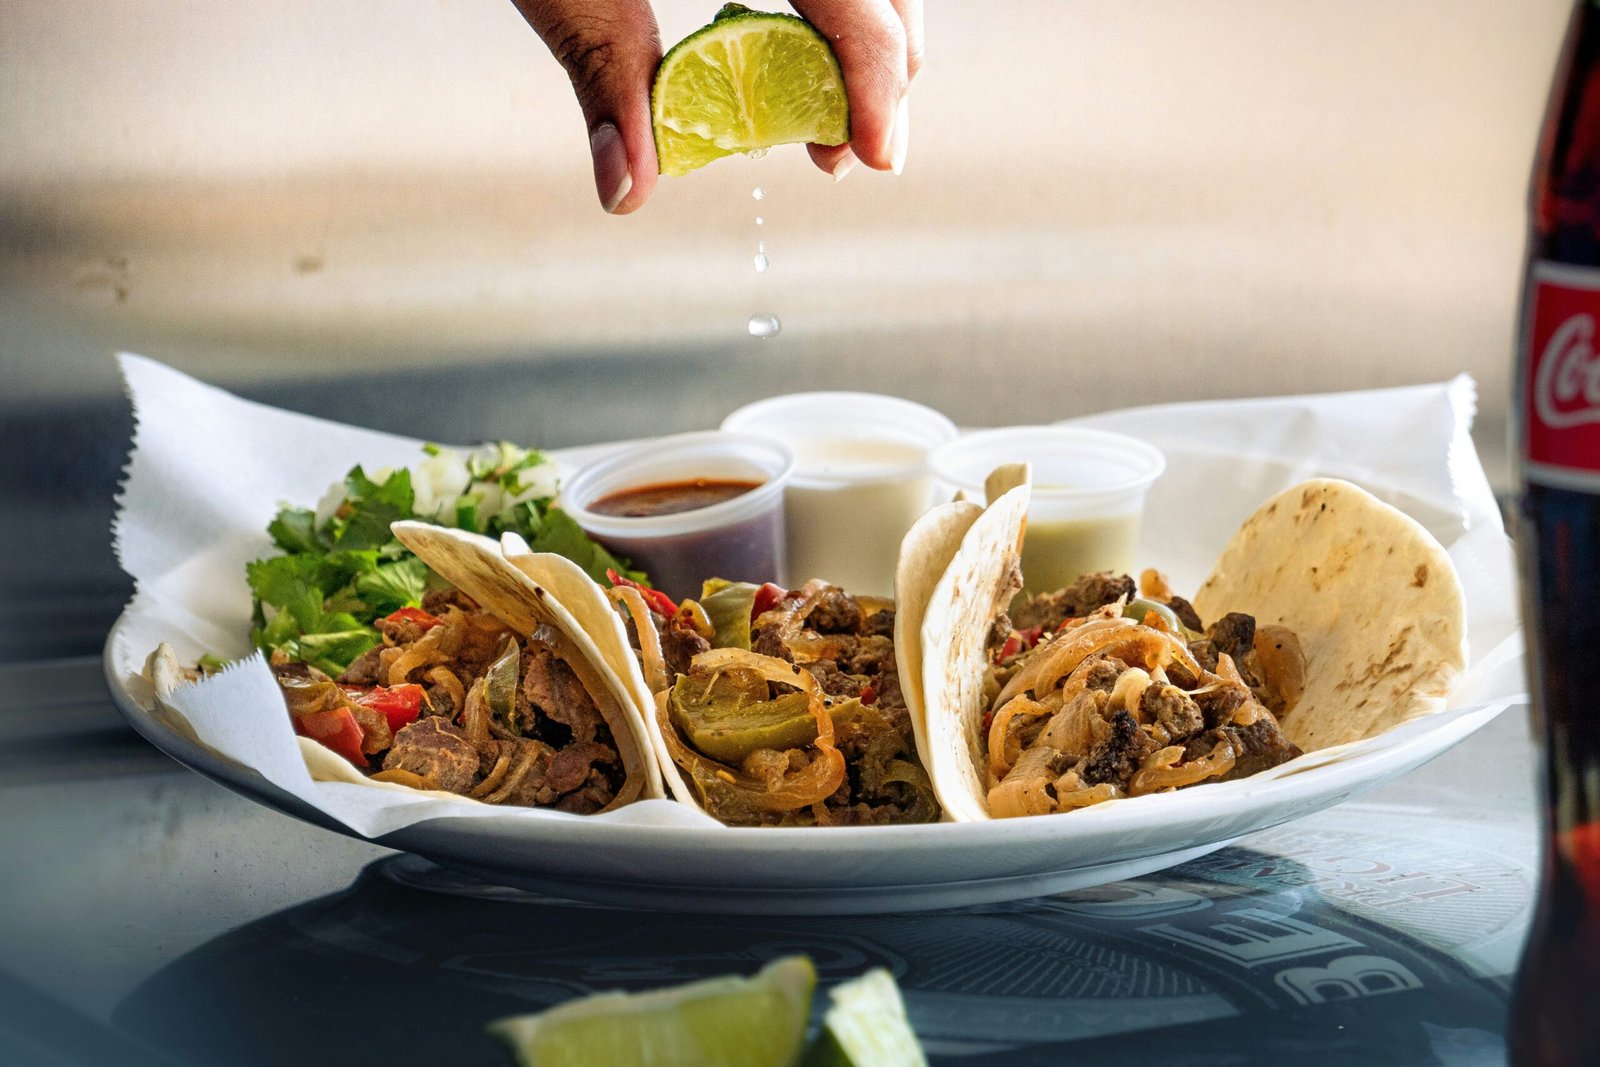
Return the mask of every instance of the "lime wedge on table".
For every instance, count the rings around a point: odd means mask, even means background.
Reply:
[[[683,175],[721,157],[791,143],[844,144],[849,138],[848,110],[840,68],[828,42],[812,25],[793,15],[753,11],[738,4],[726,4],[712,23],[687,37],[667,53],[658,68],[652,91],[652,119],[661,174]]]
[[[746,1067],[789,1067],[799,1058],[817,974],[806,957],[790,957],[774,961],[752,977],[727,976],[639,994],[604,993],[563,1004],[537,1015],[511,1017],[490,1024],[489,1031],[509,1044],[521,1067]]]
[[[903,1002],[894,979],[886,969],[878,968],[834,988],[830,994],[832,1003],[824,1017],[823,1030],[808,1050],[803,1067],[926,1067],[927,1061],[907,1018]]]

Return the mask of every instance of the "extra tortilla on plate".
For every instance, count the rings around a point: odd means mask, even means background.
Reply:
[[[1286,736],[1307,752],[1371,737],[1405,721],[1444,709],[1449,691],[1467,664],[1465,603],[1460,583],[1445,549],[1416,521],[1349,482],[1320,478],[1291,487],[1262,505],[1237,531],[1192,602],[1202,618],[1213,619],[1230,610],[1252,614],[1259,622],[1285,625],[1297,634],[1307,659],[1306,688],[1293,709],[1281,719]]]

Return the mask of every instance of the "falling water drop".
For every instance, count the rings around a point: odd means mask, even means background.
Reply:
[[[758,273],[763,273],[768,269],[769,263],[768,258],[765,253],[765,247],[764,242],[758,242],[758,249],[753,259],[755,271]]]
[[[759,338],[768,338],[776,336],[781,332],[782,324],[777,316],[771,313],[751,315],[748,324],[748,329],[751,336]]]
[[[764,199],[765,193],[763,189],[759,186],[754,188],[752,193],[753,199],[759,201]]]
[[[760,226],[764,226],[764,218],[759,215],[755,217],[755,225]]]

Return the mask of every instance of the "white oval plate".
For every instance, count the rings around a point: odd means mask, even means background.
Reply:
[[[1113,882],[1179,864],[1242,837],[1345,801],[1412,770],[1463,740],[1519,700],[1513,698],[1457,709],[1405,724],[1344,758],[1268,780],[1248,779],[1119,801],[1068,814],[978,823],[913,826],[773,829],[624,825],[602,821],[434,817],[375,839],[490,882],[599,903],[675,911],[788,914],[905,912],[1028,898]],[[133,618],[125,612],[107,639],[105,665],[112,699],[131,727],[173,759],[251,800],[336,832],[360,836],[246,767],[186,739],[152,715],[137,675],[114,663],[111,651]]]

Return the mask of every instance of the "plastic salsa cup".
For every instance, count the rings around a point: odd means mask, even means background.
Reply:
[[[676,600],[700,595],[703,580],[713,577],[755,582],[784,582],[785,511],[784,491],[794,466],[794,454],[785,444],[749,434],[706,432],[679,435],[641,443],[589,465],[566,482],[559,503],[593,538],[647,573],[652,584]],[[599,509],[608,498],[652,488],[723,482],[754,482],[754,487],[714,504],[664,514],[638,515],[608,514]]]
[[[1165,458],[1157,448],[1137,438],[1102,430],[1054,426],[1033,426],[977,431],[939,448],[929,461],[947,496],[963,490],[971,500],[984,501],[984,478],[999,464],[1026,462],[1032,466],[1033,483],[1022,555],[1025,591],[1034,594],[1062,589],[1084,574],[1107,570],[1133,574],[1145,497],[1150,487],[1165,469]]]
[[[787,489],[787,571],[796,583],[820,577],[856,594],[892,596],[899,546],[906,532],[933,502],[933,484],[927,463],[928,452],[957,435],[955,425],[939,412],[903,398],[860,392],[810,392],[773,397],[737,409],[721,423],[724,430],[756,434],[786,443],[796,453],[796,467]]]

